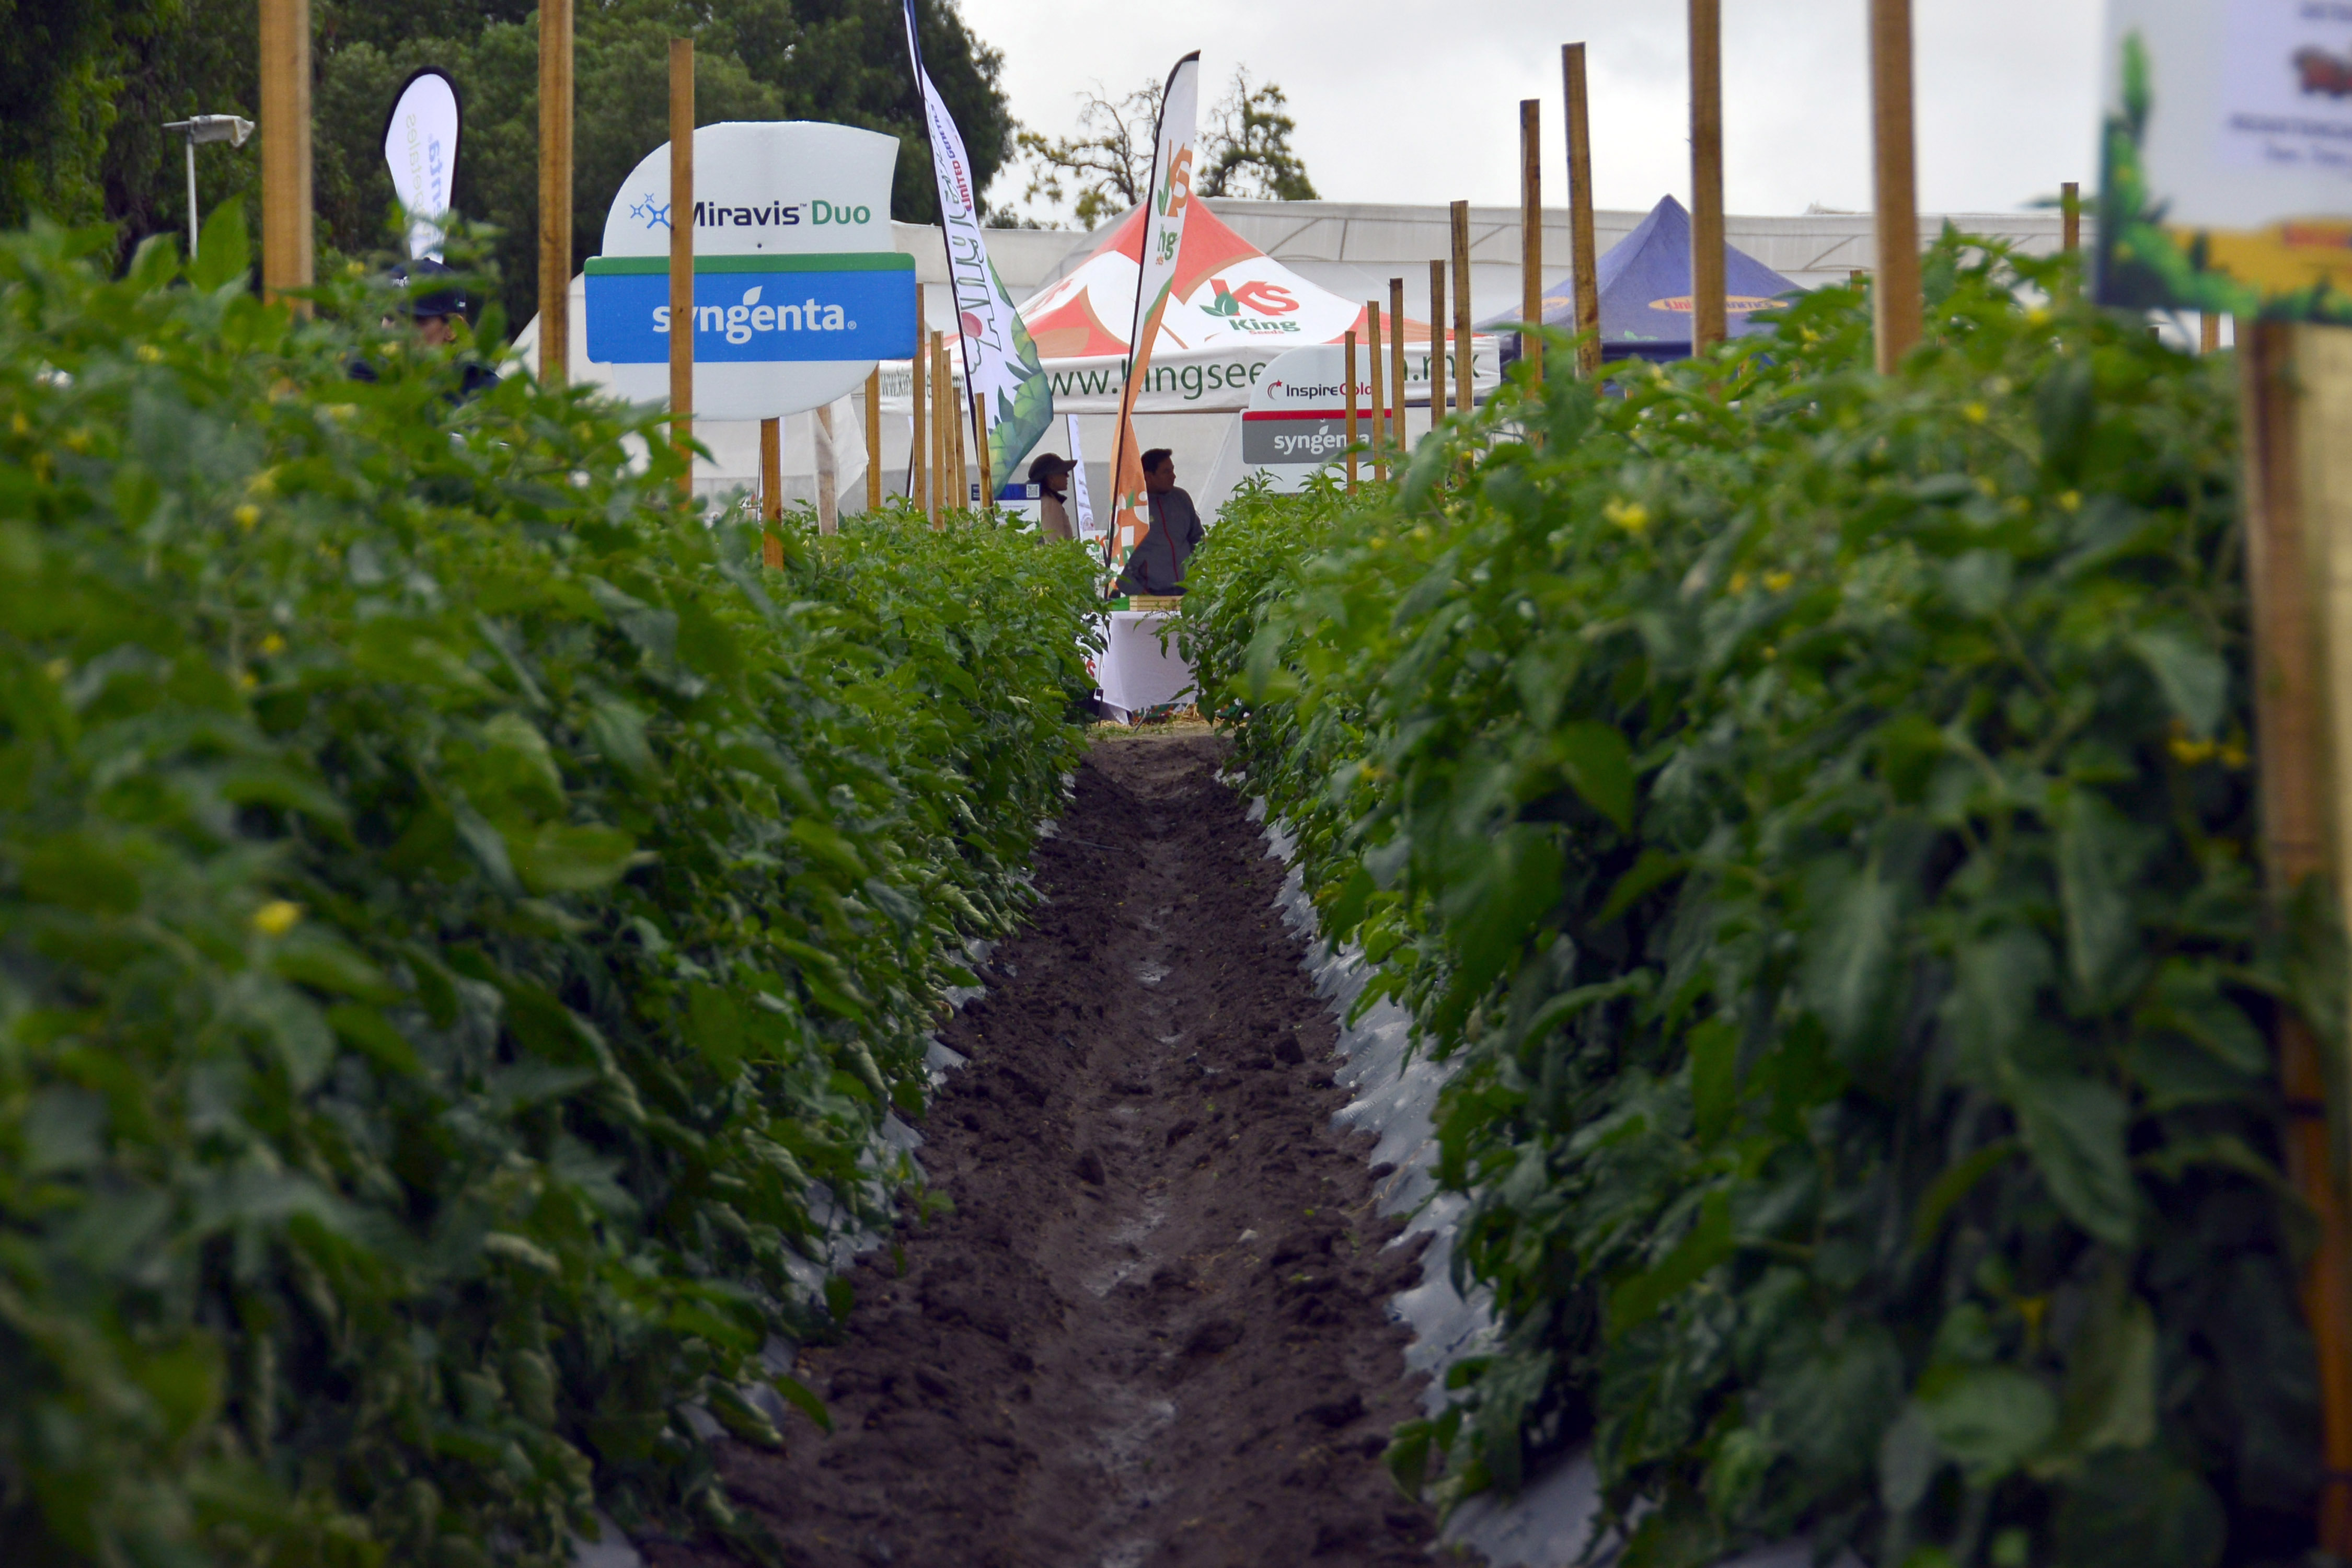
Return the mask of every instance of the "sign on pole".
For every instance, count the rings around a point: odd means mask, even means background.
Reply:
[[[1352,411],[1349,395],[1346,349],[1339,345],[1307,345],[1286,352],[1276,359],[1252,394],[1249,406],[1240,415],[1244,468],[1265,477],[1276,494],[1303,491],[1312,476],[1344,458],[1350,447],[1348,426]],[[1359,386],[1360,395],[1367,394],[1370,386]]]
[[[2113,0],[2108,12],[2102,191],[2098,231],[2099,296],[2104,303],[2352,324],[2352,6],[2295,0],[2231,0],[2220,5],[2179,0]]]
[[[979,188],[959,130],[922,64],[915,0],[906,0],[905,23],[916,81],[925,108],[949,272],[959,319],[959,337],[967,388],[983,399],[987,445],[982,467],[995,474],[1011,475],[1052,423],[1053,397],[1037,350],[987,254],[978,207]]]
[[[433,67],[414,72],[400,90],[386,121],[383,145],[396,195],[410,222],[406,245],[408,258],[441,259],[445,236],[442,222],[449,215],[459,142],[461,110],[455,84],[446,73]]]
[[[1075,413],[1066,418],[1072,468],[1072,498],[1076,521],[1076,534],[1081,538],[1095,537],[1098,531],[1087,482],[1085,465],[1080,438],[1080,420]]]
[[[665,397],[671,321],[668,254],[673,222],[692,225],[694,404],[698,417],[725,420],[761,419],[826,405],[861,385],[881,360],[908,358],[917,352],[915,258],[893,249],[887,207],[898,139],[850,126],[794,122],[723,122],[693,132],[695,197],[687,212],[673,210],[667,145],[649,153],[621,185],[606,218],[602,254],[586,261],[587,352],[621,396],[646,403]]]
[[[1192,201],[1192,169],[1197,124],[1198,50],[1181,58],[1167,80],[1155,137],[1153,162],[1146,198],[1146,215],[1133,329],[1129,335],[1131,363],[1125,377],[1119,416],[1114,431],[1112,564],[1120,564],[1146,533],[1144,479],[1132,415],[1138,393],[1146,381],[1151,349],[1172,291],[1185,220]]]

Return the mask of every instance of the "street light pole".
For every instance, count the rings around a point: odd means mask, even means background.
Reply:
[[[195,116],[184,121],[167,122],[162,127],[167,132],[180,132],[185,134],[189,257],[193,261],[197,252],[200,222],[198,204],[195,146],[200,142],[227,142],[234,148],[241,148],[254,128],[254,122],[234,115],[215,114]]]

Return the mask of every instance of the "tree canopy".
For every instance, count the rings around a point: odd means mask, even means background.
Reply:
[[[1115,100],[1099,88],[1081,93],[1076,135],[1057,139],[1024,131],[1016,134],[1019,150],[1032,162],[1026,198],[1070,205],[1077,221],[1087,229],[1139,204],[1148,184],[1165,83],[1155,79]],[[1212,107],[1200,129],[1196,187],[1200,195],[1311,201],[1318,196],[1302,159],[1289,143],[1297,126],[1278,83],[1253,83],[1245,68],[1237,68],[1224,97]]]
[[[12,107],[0,124],[0,225],[21,223],[36,210],[69,221],[113,220],[128,248],[150,233],[185,230],[183,164],[162,122],[205,111],[257,116],[257,0],[0,0],[0,100]],[[697,121],[807,118],[862,126],[900,137],[892,214],[908,222],[937,220],[928,145],[907,58],[899,0],[586,0],[577,10],[573,261],[595,252],[611,193],[637,160],[667,139],[667,40],[697,39]],[[394,193],[380,153],[383,124],[400,83],[419,66],[439,66],[456,80],[466,114],[453,201],[461,215],[492,227],[504,302],[517,322],[535,310],[537,285],[537,8],[518,0],[314,0],[314,187],[321,267],[388,259]],[[1013,153],[1014,123],[999,79],[1002,57],[972,36],[951,0],[917,0],[926,65],[961,131],[982,189]],[[257,189],[257,149],[199,151],[199,204],[207,208]]]

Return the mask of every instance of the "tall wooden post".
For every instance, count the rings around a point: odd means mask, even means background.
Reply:
[[[2200,313],[2200,354],[2210,354],[2219,351],[2221,318],[2219,314],[2209,310]]]
[[[949,442],[949,465],[952,479],[950,496],[953,510],[968,510],[970,481],[967,478],[969,460],[965,447],[966,427],[959,405],[961,399],[955,377],[955,351],[942,346],[938,372],[941,394],[940,415]]]
[[[970,395],[971,424],[982,510],[993,514],[996,494],[992,471],[992,458],[987,439],[985,395],[983,392],[974,391]]]
[[[1692,332],[1694,355],[1705,355],[1728,335],[1726,303],[1722,121],[1720,0],[1689,0],[1690,113],[1693,178],[1692,237]]]
[[[1398,466],[1402,468],[1409,447],[1407,418],[1404,288],[1402,278],[1390,279],[1390,376],[1391,405],[1391,432]]]
[[[867,461],[866,477],[866,508],[869,512],[878,512],[882,503],[883,486],[882,467],[881,384],[879,364],[869,375],[866,387],[865,426]]]
[[[2257,757],[2266,879],[2273,900],[2282,902],[2310,877],[2328,879],[2340,899],[2352,879],[2352,455],[2340,435],[2352,420],[2352,353],[2340,332],[2240,318],[2237,333],[2243,389],[2247,571],[2253,646]],[[2303,1016],[2283,1006],[2276,1016],[2278,1070],[2289,1121],[2284,1142],[2289,1175],[2315,1221],[2316,1235],[2304,1282],[2304,1310],[2315,1342],[2323,1446],[2318,1544],[2326,1553],[2352,1556],[2352,1231],[2332,1156],[2328,1110],[2329,1080],[2320,1039]]]
[[[2078,182],[2063,182],[2061,190],[2062,245],[2063,252],[2071,256],[2080,249],[2080,206],[2079,185]]]
[[[1472,300],[1468,204],[1465,200],[1451,203],[1451,238],[1454,278],[1454,402],[1456,408],[1467,412],[1475,407]]]
[[[1584,44],[1563,45],[1562,54],[1567,127],[1575,323],[1580,341],[1578,358],[1579,373],[1590,380],[1598,376],[1603,364],[1600,342],[1590,137]]]
[[[1540,135],[1540,100],[1525,100],[1520,102],[1522,241],[1522,320],[1530,324],[1521,336],[1521,359],[1528,366],[1531,381],[1540,383],[1543,372],[1542,339],[1536,329],[1542,322],[1543,258],[1539,141]]]
[[[1373,471],[1376,480],[1386,480],[1388,465],[1384,431],[1385,377],[1382,355],[1381,303],[1375,300],[1367,301],[1366,308],[1370,401],[1370,433]]]
[[[694,306],[694,192],[693,134],[695,115],[694,47],[691,38],[674,38],[669,47],[670,179],[669,304],[669,390],[672,443],[685,464],[678,481],[681,494],[691,500],[693,474],[690,447],[692,417],[695,320]]]
[[[1910,0],[1869,0],[1876,247],[1876,276],[1873,291],[1877,369],[1890,374],[1921,337],[1923,317],[1915,170],[1912,50]]]
[[[914,349],[909,360],[911,410],[908,500],[935,525],[937,521],[930,469],[927,402],[929,394],[929,341],[919,287],[917,301],[917,331]]]
[[[1429,404],[1433,431],[1443,422],[1445,412],[1447,374],[1446,264],[1440,259],[1430,262],[1430,324]]]
[[[929,516],[933,528],[940,528],[950,505],[950,477],[948,471],[948,395],[940,384],[944,360],[940,333],[933,331],[925,348],[928,358],[927,375],[930,384],[930,508]]]
[[[763,559],[767,567],[780,570],[783,563],[781,536],[774,530],[782,516],[781,419],[769,418],[760,421],[761,479],[761,504]]]
[[[286,291],[309,288],[314,281],[311,113],[310,24],[308,0],[259,0],[258,53],[263,216],[262,273],[265,298],[275,299]]]
[[[540,0],[539,287],[540,380],[544,386],[562,386],[567,382],[570,333],[569,306],[573,222],[573,0]]]
[[[1345,432],[1346,436],[1345,472],[1347,491],[1352,496],[1356,491],[1359,477],[1359,463],[1357,448],[1359,418],[1358,401],[1358,332],[1350,328],[1345,334],[1344,380],[1346,390]]]
[[[833,405],[825,403],[813,411],[813,445],[818,530],[821,535],[833,535],[838,532],[838,498]]]

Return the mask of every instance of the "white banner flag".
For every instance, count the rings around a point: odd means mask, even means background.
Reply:
[[[1072,494],[1078,538],[1093,537],[1098,532],[1088,492],[1080,435],[1079,416],[1072,413],[1066,419],[1072,469],[1073,490]]]
[[[1129,337],[1131,363],[1123,387],[1111,475],[1114,491],[1114,564],[1121,564],[1148,530],[1139,445],[1132,422],[1137,392],[1147,383],[1150,356],[1175,280],[1186,216],[1190,210],[1197,116],[1198,50],[1180,59],[1167,81],[1155,138],[1154,156],[1147,195],[1134,329]]]
[[[978,184],[959,131],[922,64],[915,0],[905,0],[905,19],[910,55],[929,130],[950,282],[954,296],[967,394],[983,394],[991,471],[1000,479],[1010,476],[1050,426],[1053,415],[1052,392],[1033,341],[988,257],[982,228]]]
[[[438,68],[425,68],[412,75],[398,95],[385,128],[383,146],[397,196],[412,221],[407,247],[409,258],[441,258],[444,232],[439,222],[450,213],[460,128],[460,106],[453,80]]]

